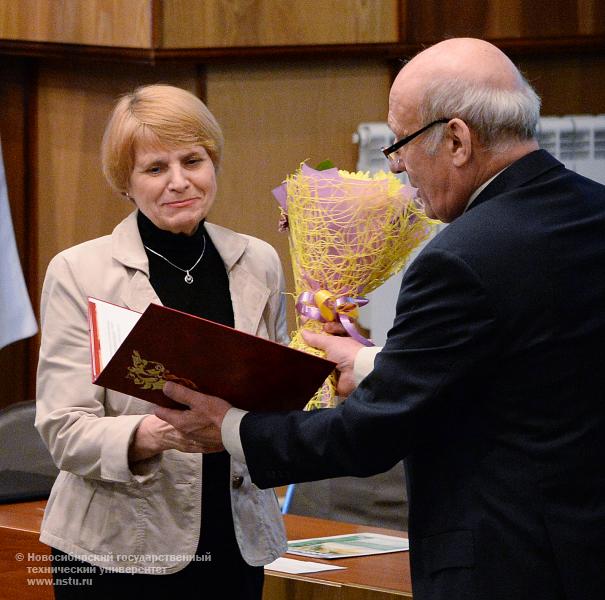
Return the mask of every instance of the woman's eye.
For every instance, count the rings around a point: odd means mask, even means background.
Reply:
[[[156,165],[152,166],[147,169],[147,173],[154,175],[155,174],[159,174],[161,171],[161,167]]]
[[[190,166],[194,166],[200,163],[203,160],[199,157],[194,157],[187,159],[186,164]]]

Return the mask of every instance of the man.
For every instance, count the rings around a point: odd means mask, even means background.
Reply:
[[[534,135],[539,113],[539,99],[508,58],[492,45],[476,39],[450,39],[421,52],[401,70],[391,89],[388,122],[400,141],[389,155],[394,171],[407,171],[429,215],[451,224],[430,242],[407,271],[402,284],[395,321],[383,350],[376,355],[374,368],[340,408],[308,413],[242,414],[223,401],[168,384],[166,394],[191,408],[185,412],[158,410],[159,415],[195,439],[208,451],[225,446],[235,458],[246,460],[253,482],[262,487],[342,475],[363,476],[385,470],[405,456],[408,482],[412,577],[415,600],[464,599],[604,599],[605,595],[605,395],[601,347],[605,338],[605,187],[569,171],[536,144]],[[357,348],[349,339],[317,335],[309,338],[340,363],[343,388],[351,387],[351,364]]]

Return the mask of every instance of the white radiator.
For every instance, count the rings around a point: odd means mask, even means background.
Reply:
[[[595,116],[587,115],[572,115],[560,117],[543,117],[540,121],[538,133],[538,140],[541,147],[548,151],[564,163],[566,167],[605,185],[605,114]]]
[[[568,168],[605,185],[605,114],[600,115],[587,115],[549,116],[541,118],[537,135],[540,146],[550,152]],[[378,345],[384,344],[388,330],[392,325],[395,314],[395,305],[402,277],[402,272],[392,278],[368,296],[370,303],[361,309],[360,323],[371,332],[372,340]],[[384,122],[361,122],[353,136],[353,142],[359,145],[357,170],[374,173],[380,170],[388,170],[388,162],[380,150],[394,142],[395,136]],[[407,179],[404,173],[400,178],[407,183]]]

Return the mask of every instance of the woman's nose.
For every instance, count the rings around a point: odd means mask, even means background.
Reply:
[[[175,191],[181,191],[189,186],[189,181],[187,177],[186,172],[179,166],[177,167],[173,167],[170,171],[169,189]]]

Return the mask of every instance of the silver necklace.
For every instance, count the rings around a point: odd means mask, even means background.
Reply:
[[[203,239],[203,246],[202,253],[196,261],[194,265],[188,269],[184,269],[173,263],[168,259],[164,256],[152,249],[145,245],[143,246],[150,252],[166,261],[169,264],[179,270],[185,273],[184,281],[188,284],[192,284],[194,280],[193,276],[190,273],[199,263],[203,257],[205,252],[206,244],[206,239],[204,234]]]

